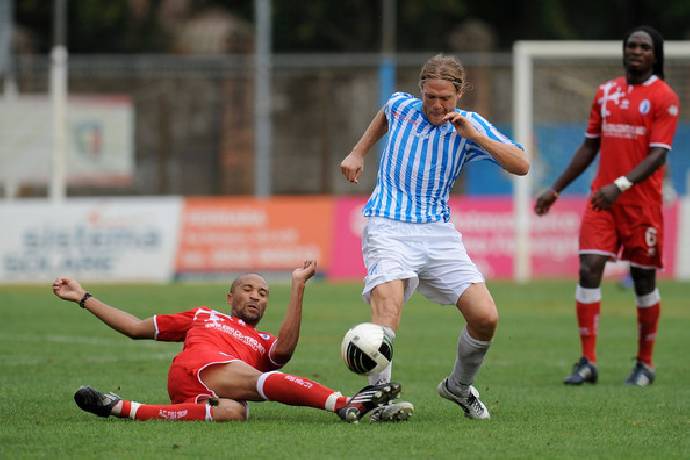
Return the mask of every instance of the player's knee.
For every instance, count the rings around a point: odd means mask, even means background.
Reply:
[[[219,422],[234,421],[246,421],[248,418],[248,413],[246,405],[232,400],[221,400],[218,406],[213,406],[211,409],[213,421]]]
[[[640,296],[652,293],[656,288],[656,270],[642,269],[632,266],[630,271],[632,276],[636,295]]]
[[[634,279],[633,282],[636,296],[642,296],[647,295],[651,293],[656,289],[656,285],[655,280],[645,279]]]
[[[599,287],[606,262],[608,260],[607,256],[587,254],[580,257],[579,272],[579,283],[583,288],[592,289]]]
[[[599,281],[599,275],[596,269],[592,266],[588,264],[581,264],[579,269],[579,273],[580,285],[585,288],[594,288],[598,287]]]
[[[493,308],[488,308],[480,314],[476,322],[476,327],[482,331],[487,334],[493,335],[493,333],[496,329],[498,324],[499,317],[498,312],[495,307]]]
[[[492,337],[498,325],[499,317],[497,309],[495,305],[491,303],[480,309],[473,314],[471,318],[468,318],[468,323],[471,329],[481,336],[482,340]]]

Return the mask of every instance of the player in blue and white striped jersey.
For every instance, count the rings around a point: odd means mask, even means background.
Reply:
[[[451,189],[463,166],[471,161],[486,160],[496,162],[489,152],[476,142],[462,136],[449,120],[436,125],[425,114],[422,100],[407,93],[399,92],[393,94],[383,108],[383,114],[386,118],[390,139],[384,151],[379,168],[377,185],[364,210],[364,215],[381,217],[413,223],[448,222],[450,218],[448,198]],[[475,112],[456,110],[464,119],[469,121],[478,133],[489,139],[512,146],[518,146],[503,135],[485,119]]]
[[[530,165],[523,147],[503,135],[488,121],[476,113],[456,108],[465,88],[464,70],[460,62],[451,56],[437,55],[426,61],[420,72],[421,99],[402,92],[394,93],[374,118],[351,152],[341,163],[341,171],[348,181],[357,182],[363,171],[364,158],[373,145],[388,132],[388,141],[379,163],[377,184],[364,209],[368,221],[362,236],[363,256],[367,271],[363,296],[371,305],[373,323],[383,325],[390,337],[395,337],[403,305],[417,288],[427,298],[439,304],[456,305],[467,324],[459,336],[456,362],[452,373],[439,384],[438,391],[441,396],[460,405],[468,418],[489,419],[489,413],[472,384],[487,351],[498,321],[498,312],[482,275],[466,253],[460,234],[450,220],[448,196],[465,163],[480,160],[493,161],[511,174],[526,175]],[[370,383],[391,381],[390,366],[381,373],[370,377]]]

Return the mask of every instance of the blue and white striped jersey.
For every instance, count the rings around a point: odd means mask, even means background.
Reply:
[[[382,108],[388,121],[388,141],[380,160],[376,186],[363,210],[364,216],[378,216],[411,223],[448,222],[451,216],[448,201],[449,193],[463,166],[469,162],[481,160],[496,161],[485,150],[475,143],[460,136],[450,122],[437,126],[430,123],[422,111],[422,100],[404,92],[395,92]],[[457,109],[458,113],[471,120],[475,128],[491,139],[524,148],[503,135],[488,121],[476,113]]]

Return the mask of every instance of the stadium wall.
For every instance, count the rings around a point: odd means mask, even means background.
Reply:
[[[169,282],[176,279],[223,278],[248,270],[283,276],[308,258],[318,258],[321,272],[331,281],[361,279],[365,274],[360,251],[361,232],[365,221],[360,212],[366,197],[322,197],[285,197],[266,199],[242,198],[140,198],[70,199],[60,207],[44,200],[24,200],[0,205],[1,236],[0,241],[0,283],[47,283],[59,275],[75,276],[84,281],[115,282]],[[454,220],[474,261],[488,278],[513,278],[514,237],[513,200],[509,197],[455,197],[450,202]],[[577,273],[577,234],[585,197],[563,197],[546,217],[532,220],[531,236],[532,246],[531,265],[535,277],[575,277]],[[665,269],[659,274],[665,278],[690,279],[690,196],[669,202],[665,208]],[[618,275],[626,269],[625,265],[616,263],[607,267],[607,275]]]

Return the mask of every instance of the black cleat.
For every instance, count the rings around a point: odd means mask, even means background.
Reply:
[[[111,392],[109,393],[102,393],[88,386],[82,386],[74,393],[74,399],[79,408],[87,412],[93,413],[100,417],[106,418],[110,416],[112,409],[121,399],[119,396]]]
[[[391,400],[396,398],[400,392],[400,384],[394,383],[387,383],[376,385],[369,385],[364,387],[349,400],[348,404],[338,411],[338,415],[342,420],[350,423],[359,421],[369,412],[381,405],[385,404]]]
[[[586,358],[583,356],[573,367],[572,374],[566,377],[563,383],[567,385],[580,385],[584,383],[596,384],[598,380],[598,371],[596,365],[592,363]]]
[[[636,361],[636,364],[628,378],[626,379],[625,384],[630,385],[642,386],[642,387],[650,385],[654,383],[655,377],[655,370],[651,367],[647,365],[640,361]]]

